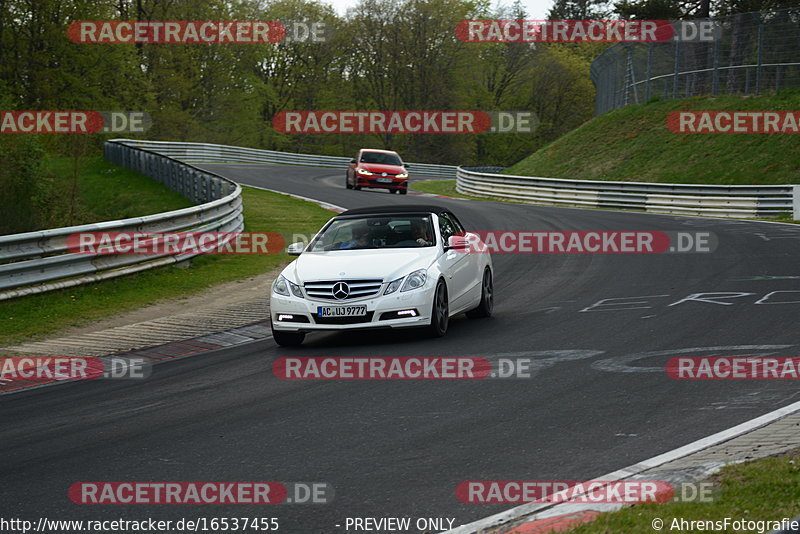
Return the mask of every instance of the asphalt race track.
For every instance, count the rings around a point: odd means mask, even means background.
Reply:
[[[391,195],[384,191],[352,191],[344,189],[344,170],[252,165],[205,165],[209,169],[239,182],[316,198],[349,208],[389,203],[437,203],[450,207],[471,230],[630,230],[709,231],[717,235],[720,247],[711,254],[495,255],[495,316],[484,320],[454,319],[446,338],[426,340],[411,332],[309,335],[300,349],[280,349],[270,340],[158,365],[146,382],[101,381],[44,388],[0,397],[0,493],[4,517],[71,519],[218,517],[278,517],[281,533],[343,533],[346,517],[450,517],[459,525],[507,509],[510,505],[463,504],[455,498],[455,486],[463,480],[588,480],[667,451],[797,401],[798,389],[792,381],[679,381],[668,378],[663,365],[671,356],[763,355],[798,356],[800,307],[800,227],[787,225]],[[230,481],[329,482],[337,491],[333,503],[323,505],[229,506],[77,506],[68,499],[67,488],[76,481]],[[537,360],[536,373],[530,379],[457,381],[281,381],[272,376],[271,361],[282,355],[327,356],[438,356],[529,357]],[[712,301],[685,300],[690,294],[726,292]],[[598,300],[637,297],[598,305]]]

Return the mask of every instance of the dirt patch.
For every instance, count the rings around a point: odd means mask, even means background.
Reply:
[[[189,296],[181,298],[167,300],[134,310],[128,311],[88,325],[68,329],[50,334],[48,338],[64,337],[85,334],[162,318],[194,311],[200,311],[211,306],[216,307],[231,305],[252,300],[259,297],[268,297],[271,283],[284,267],[280,267],[268,272],[257,276],[235,281],[223,283]]]

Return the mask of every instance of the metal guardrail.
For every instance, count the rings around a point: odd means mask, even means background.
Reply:
[[[456,189],[459,193],[477,195],[518,202],[567,206],[633,210],[657,213],[718,216],[737,218],[765,218],[782,216],[789,214],[800,221],[800,185],[768,185],[764,186],[746,185],[695,185],[559,179],[507,175],[477,172],[458,168]]]
[[[348,157],[301,154],[205,143],[172,142],[124,139],[114,139],[115,142],[156,152],[184,162],[197,163],[244,163],[296,165],[337,168],[344,170],[350,161]],[[455,179],[457,166],[408,162],[411,176],[422,176],[446,179]]]
[[[84,284],[192,259],[196,254],[152,255],[121,254],[117,255],[98,255],[69,253],[67,245],[68,235],[83,232],[175,232],[180,231],[237,232],[243,229],[241,187],[234,182],[162,154],[110,140],[104,147],[104,156],[111,162],[142,173],[158,181],[199,205],[183,209],[141,217],[17,234],[0,236],[0,300]]]

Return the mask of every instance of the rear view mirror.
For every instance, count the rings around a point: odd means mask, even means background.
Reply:
[[[294,256],[300,256],[303,251],[305,247],[305,243],[301,242],[297,242],[289,245],[287,249],[287,254]]]
[[[468,245],[467,239],[463,236],[454,235],[449,237],[447,245],[445,250],[459,250],[463,251],[467,249]]]

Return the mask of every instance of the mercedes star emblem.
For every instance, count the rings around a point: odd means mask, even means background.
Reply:
[[[350,293],[350,288],[346,283],[342,282],[338,282],[333,286],[332,291],[333,297],[338,300],[344,299],[348,297]]]

